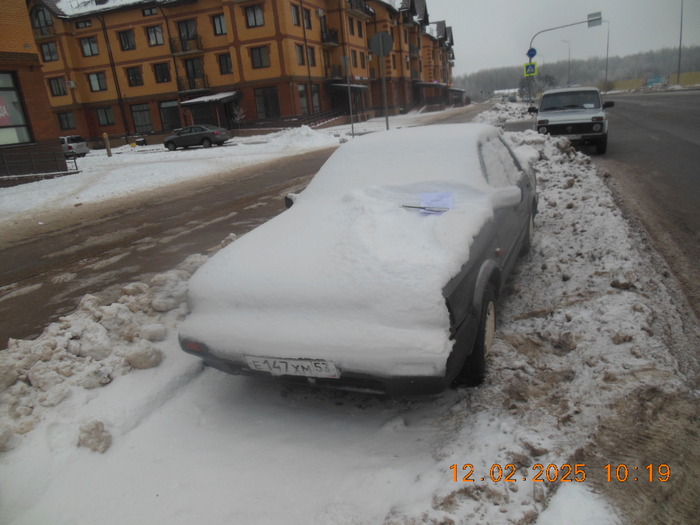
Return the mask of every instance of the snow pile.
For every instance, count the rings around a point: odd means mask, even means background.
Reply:
[[[165,325],[161,314],[183,307],[187,282],[194,270],[206,260],[200,255],[189,257],[179,268],[153,277],[150,283],[136,282],[124,286],[119,301],[103,306],[95,295],[86,295],[75,312],[48,326],[37,340],[10,340],[7,349],[0,354],[0,451],[12,448],[16,435],[26,434],[37,426],[47,410],[60,404],[80,389],[90,390],[106,386],[116,378],[124,375],[135,369],[146,369],[158,366],[163,358],[163,352],[154,345],[166,339],[169,328]]]
[[[476,116],[474,121],[477,122],[489,123],[498,126],[502,126],[507,122],[511,122],[532,120],[532,116],[528,111],[528,104],[520,102],[499,102],[494,105],[492,109],[483,112]]]

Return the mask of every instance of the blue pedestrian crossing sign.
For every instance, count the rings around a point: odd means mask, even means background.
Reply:
[[[536,76],[538,73],[537,67],[537,63],[533,62],[529,62],[529,63],[524,64],[524,76],[528,77],[531,76]]]

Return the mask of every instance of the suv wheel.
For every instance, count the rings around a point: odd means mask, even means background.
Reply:
[[[599,154],[605,154],[607,149],[607,143],[608,139],[606,134],[600,141],[596,143],[596,153]]]

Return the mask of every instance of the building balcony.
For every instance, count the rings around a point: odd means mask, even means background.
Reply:
[[[339,37],[337,29],[322,29],[321,35],[322,37],[322,46],[328,48],[333,47],[337,47],[339,44]]]
[[[325,73],[325,79],[341,79],[345,78],[343,67],[339,65],[333,65],[324,67]]]
[[[201,37],[198,35],[191,38],[176,38],[170,39],[170,43],[171,53],[174,55],[190,54],[203,52]]]
[[[37,41],[49,38],[55,37],[56,33],[53,25],[49,26],[45,26],[36,28],[33,28],[33,35],[35,40]]]
[[[204,90],[209,88],[208,79],[206,75],[202,77],[177,77],[178,90],[180,93]]]
[[[348,13],[359,18],[364,19],[369,19],[372,15],[372,11],[366,4],[365,0],[346,0],[347,9]]]

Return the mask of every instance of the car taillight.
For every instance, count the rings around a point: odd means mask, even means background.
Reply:
[[[180,344],[183,350],[196,353],[203,354],[208,353],[208,349],[206,345],[183,337],[180,341]]]
[[[213,134],[216,135],[221,135],[222,133],[218,131],[214,131]]]
[[[72,145],[68,145],[68,150],[73,150],[73,146]]]
[[[604,119],[604,117],[598,116],[594,117],[592,117],[592,121],[595,122],[602,122]]]
[[[547,125],[549,123],[548,119],[541,119],[543,120],[538,120],[537,123],[539,125]]]

